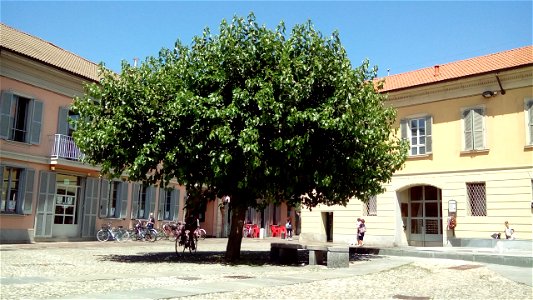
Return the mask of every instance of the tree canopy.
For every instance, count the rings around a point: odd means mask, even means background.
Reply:
[[[271,201],[287,201],[290,206],[299,203],[311,208],[321,203],[344,205],[353,197],[366,201],[369,196],[381,193],[384,185],[403,164],[407,152],[404,144],[394,134],[395,109],[385,106],[385,96],[378,92],[380,84],[375,81],[377,68],[370,68],[367,60],[354,69],[336,32],[326,38],[309,22],[295,26],[288,35],[282,22],[273,31],[257,24],[254,14],[246,18],[236,17],[230,22],[222,20],[218,34],[212,34],[208,27],[187,46],[178,41],[173,49],[162,49],[157,57],[148,57],[138,68],[123,61],[121,74],[116,74],[102,66],[100,83],[86,86],[86,95],[75,99],[73,108],[80,116],[74,138],[89,163],[101,165],[103,173],[115,176],[126,172],[131,180],[151,183],[168,182],[172,177],[189,189],[202,187],[217,195],[229,195],[234,212],[230,240],[238,241],[239,245],[231,249],[234,254],[226,258],[238,258],[244,210]]]

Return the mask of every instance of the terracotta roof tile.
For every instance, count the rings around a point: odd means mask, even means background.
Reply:
[[[0,47],[26,56],[31,58],[94,81],[98,81],[98,65],[48,42],[41,39],[17,30],[0,22]]]
[[[388,76],[379,80],[385,79],[385,83],[382,92],[388,92],[423,85],[461,78],[494,71],[508,69],[533,64],[533,45],[478,57],[468,59],[426,68],[409,72]]]

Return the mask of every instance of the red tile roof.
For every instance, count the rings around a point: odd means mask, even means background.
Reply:
[[[52,66],[94,81],[98,81],[98,65],[48,42],[10,27],[0,22],[0,48],[6,49]]]
[[[389,92],[413,87],[423,85],[435,83],[491,72],[519,67],[533,64],[533,45],[478,57],[468,59],[426,68],[409,72],[388,76],[380,79],[384,79],[385,83],[381,92]]]

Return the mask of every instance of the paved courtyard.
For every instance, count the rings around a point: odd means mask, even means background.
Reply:
[[[179,258],[175,253],[173,243],[165,240],[152,243],[131,241],[123,243],[108,242],[44,243],[28,245],[0,245],[1,271],[0,299],[468,299],[533,299],[533,291],[530,276],[526,284],[512,280],[512,274],[532,270],[518,267],[490,265],[457,260],[386,256],[364,256],[350,263],[350,267],[342,269],[329,269],[324,266],[308,266],[302,258],[302,264],[297,266],[279,266],[268,264],[270,240],[244,239],[242,246],[242,263],[229,265],[222,262],[227,239],[208,239],[200,242],[197,254],[183,253]]]

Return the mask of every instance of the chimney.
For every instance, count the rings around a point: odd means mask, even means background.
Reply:
[[[436,77],[440,75],[440,69],[439,71],[440,66],[439,65],[435,65],[434,68],[434,76]]]

